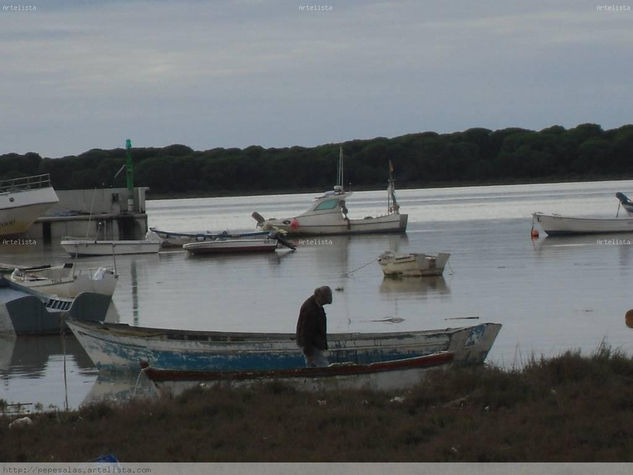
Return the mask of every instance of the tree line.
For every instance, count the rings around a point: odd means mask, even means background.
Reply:
[[[132,148],[135,186],[150,186],[150,195],[199,195],[289,192],[331,188],[336,182],[339,147],[343,147],[345,159],[345,183],[356,189],[367,189],[385,186],[389,160],[393,163],[398,186],[402,188],[462,184],[565,180],[623,179],[633,177],[633,124],[605,131],[598,124],[583,124],[569,130],[556,125],[539,131],[511,128],[492,131],[484,128],[474,128],[459,132],[443,134],[432,132],[415,133],[392,138],[383,137],[310,147],[264,148],[256,145],[245,148],[217,148],[197,152],[184,145],[172,145],[160,148]],[[125,172],[117,174],[126,161],[125,148],[111,150],[93,149],[79,155],[56,158],[43,158],[37,153],[0,155],[0,180],[49,172],[55,189],[88,189],[98,187],[125,187]]]

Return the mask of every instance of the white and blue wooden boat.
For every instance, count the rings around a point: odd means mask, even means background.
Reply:
[[[326,367],[312,368],[298,368],[271,370],[237,371],[194,371],[160,370],[144,365],[143,372],[152,382],[161,395],[176,396],[187,390],[200,385],[208,386],[225,385],[232,387],[249,386],[272,381],[288,385],[300,390],[309,391],[352,389],[363,389],[387,391],[405,389],[420,383],[429,370],[449,367],[454,362],[454,354],[449,352],[440,352],[427,355],[365,364],[345,363],[333,364]]]
[[[106,324],[84,321],[68,321],[67,324],[99,371],[126,371],[139,372],[139,363],[144,362],[155,369],[176,370],[247,371],[258,370],[275,370],[300,368],[305,365],[303,354],[297,346],[294,333],[251,333],[175,330],[129,326],[125,324]],[[379,333],[334,333],[328,335],[329,350],[327,354],[330,363],[344,363],[367,364],[422,356],[443,351],[453,352],[455,361],[461,363],[483,363],[501,327],[495,323],[483,323],[475,326],[422,331]]]
[[[111,302],[111,296],[90,292],[83,292],[74,298],[66,298],[42,293],[15,283],[0,277],[0,334],[9,335],[35,335],[58,334],[66,330],[65,323],[66,318],[79,318],[100,321],[104,320]]]

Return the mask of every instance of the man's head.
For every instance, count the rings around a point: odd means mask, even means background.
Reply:
[[[326,304],[332,304],[332,292],[329,286],[323,286],[315,289],[314,293],[315,299],[318,304],[322,306]]]

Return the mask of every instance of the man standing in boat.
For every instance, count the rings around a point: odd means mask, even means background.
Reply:
[[[306,361],[306,367],[319,367],[328,366],[329,363],[323,352],[328,349],[327,340],[327,323],[326,316],[323,306],[332,303],[332,292],[329,286],[323,286],[316,289],[313,294],[302,304],[297,324],[296,335],[297,345],[302,348]]]

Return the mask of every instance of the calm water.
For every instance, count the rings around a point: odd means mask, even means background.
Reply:
[[[330,332],[415,330],[474,324],[483,321],[501,322],[504,326],[487,360],[506,367],[519,366],[533,355],[553,356],[571,348],[590,354],[603,341],[628,353],[633,353],[633,331],[625,325],[624,313],[633,306],[630,290],[633,265],[633,235],[529,239],[532,211],[591,216],[614,216],[617,209],[616,191],[631,192],[633,181],[587,183],[476,187],[399,191],[398,196],[403,212],[409,213],[409,227],[406,236],[326,237],[300,240],[297,252],[279,251],[271,255],[191,257],[179,250],[152,256],[128,256],[115,259],[120,280],[113,299],[122,322],[146,326],[239,331],[294,331],[299,306],[315,287],[326,284],[336,289],[333,304],[327,308]],[[75,407],[88,400],[130,392],[132,382],[99,380],[87,357],[72,337],[18,339],[16,343],[0,342],[0,368],[2,379],[0,398],[13,402]],[[266,217],[290,216],[306,210],[315,194],[148,201],[149,226],[176,231],[254,230],[255,221],[249,216],[255,209]],[[384,280],[375,258],[386,249],[433,253],[444,251],[452,253],[443,278]],[[0,261],[14,263],[58,263],[68,259],[60,246],[3,247]],[[351,218],[385,213],[385,192],[359,192],[347,201]],[[78,261],[81,267],[112,265],[112,258],[94,258]],[[605,238],[622,240],[615,244],[600,243]]]

